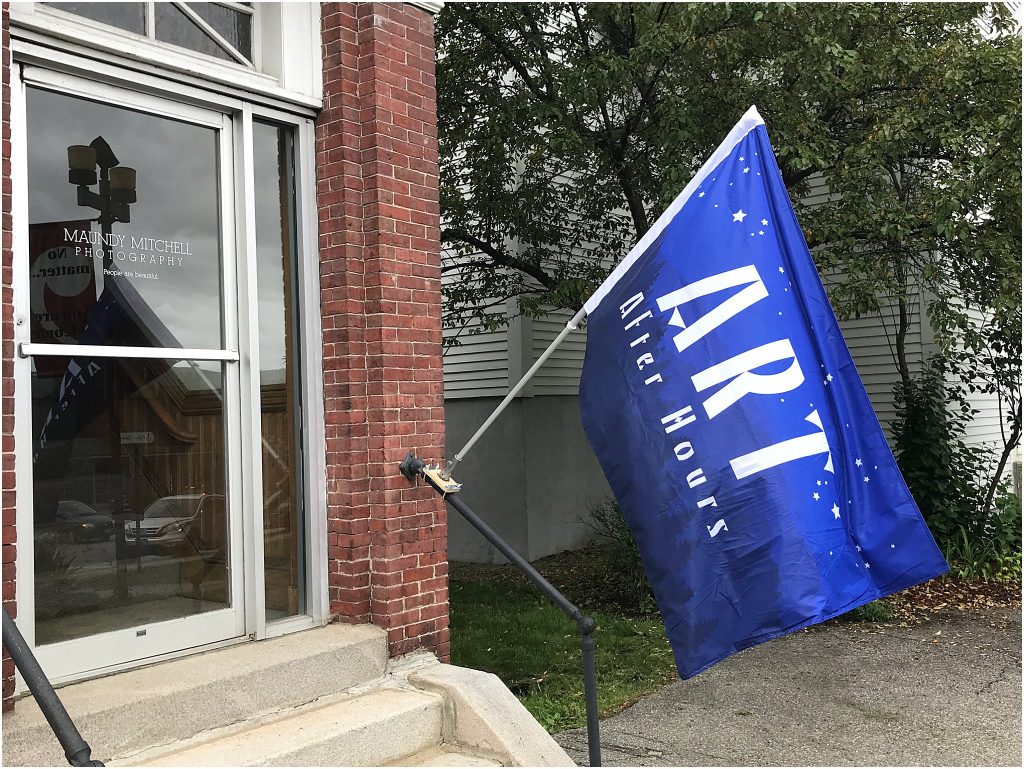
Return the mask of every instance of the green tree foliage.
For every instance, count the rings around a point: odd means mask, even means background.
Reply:
[[[945,357],[967,387],[999,394],[1007,417],[1003,463],[1020,436],[1021,276],[1021,37],[1003,4],[953,3],[497,3],[449,4],[437,21],[443,241],[448,249],[445,323],[458,329],[474,318],[490,328],[506,322],[506,301],[518,296],[520,312],[537,313],[551,307],[576,309],[681,189],[751,103],[764,115],[781,169],[821,272],[831,274],[830,297],[839,317],[881,314],[903,389],[913,384],[905,346],[916,306],[925,301]],[[826,177],[832,195],[826,204],[810,208],[801,203],[815,174]]]

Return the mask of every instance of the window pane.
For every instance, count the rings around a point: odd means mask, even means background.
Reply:
[[[213,3],[207,2],[188,3],[189,8],[193,10],[239,52],[251,61],[252,57],[252,15]]]
[[[221,245],[218,176],[218,134],[212,129],[34,88],[27,93],[31,337],[33,342],[99,344],[129,346],[222,348]],[[90,170],[69,172],[69,151],[76,146]],[[95,164],[127,166],[136,170],[132,179],[115,169],[96,168]]]
[[[35,366],[32,376],[36,643],[45,644],[226,608],[230,604],[222,363],[78,357],[49,358],[46,370]]]
[[[228,61],[235,61],[221,46],[212,39],[189,18],[175,6],[168,2],[157,2],[155,6],[155,33],[156,39]]]
[[[288,129],[255,122],[253,131],[255,187],[261,413],[263,471],[266,609],[268,620],[303,612],[304,563],[303,514],[299,448],[301,410],[295,373],[298,369],[296,337],[297,330],[295,290],[296,284],[295,215],[292,135]]]
[[[145,3],[127,2],[53,2],[43,4],[131,32],[142,35],[146,33]]]

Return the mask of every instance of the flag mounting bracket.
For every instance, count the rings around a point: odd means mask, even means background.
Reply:
[[[432,466],[416,456],[414,452],[410,451],[399,466],[401,472],[409,481],[414,481],[417,475],[422,474],[434,488],[438,490],[442,495],[459,492],[462,488],[462,484],[457,482],[449,476],[445,477],[440,465]]]

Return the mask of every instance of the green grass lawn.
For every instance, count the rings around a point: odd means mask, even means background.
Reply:
[[[573,622],[508,567],[475,568],[464,571],[453,570],[450,587],[450,615],[452,635],[452,663],[495,673],[520,699],[525,706],[550,733],[585,725],[586,718],[579,638]],[[676,677],[672,654],[659,615],[642,618],[607,612],[594,612],[598,628],[595,634],[598,701],[602,716],[609,715]]]

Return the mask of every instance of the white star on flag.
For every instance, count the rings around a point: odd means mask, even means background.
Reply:
[[[700,192],[698,196],[700,198],[704,197],[705,195],[705,193],[704,192]]]
[[[818,492],[814,492],[813,495],[812,494],[814,500],[817,501],[820,499],[820,496]]]
[[[765,230],[760,230],[759,229],[758,234],[763,236],[765,234],[764,231]]]
[[[732,214],[734,222],[742,222],[747,215],[741,208],[739,211]]]
[[[863,480],[866,484],[870,480],[869,476],[864,476]]]
[[[855,465],[858,467],[862,466],[862,461],[860,458],[856,458],[855,461]]]
[[[816,483],[817,486],[821,486],[822,485],[822,481],[821,480],[817,480]]]
[[[763,226],[767,226],[769,223],[767,219],[763,219],[762,218],[761,223]]]
[[[840,509],[837,504],[834,504],[831,510],[834,515],[835,519],[839,519],[840,517]]]
[[[749,173],[750,169],[749,167],[745,167],[743,170],[743,173]]]
[[[854,546],[856,547],[857,552],[861,552],[862,549],[861,548],[859,545]]]
[[[870,569],[870,563],[865,562],[865,567],[866,569]]]
[[[780,273],[784,273],[784,268],[780,266],[778,269]]]
[[[827,381],[829,382],[833,381],[833,375],[832,375],[829,373],[826,378]]]
[[[896,548],[895,547],[895,544],[891,544],[890,547],[892,549]]]

